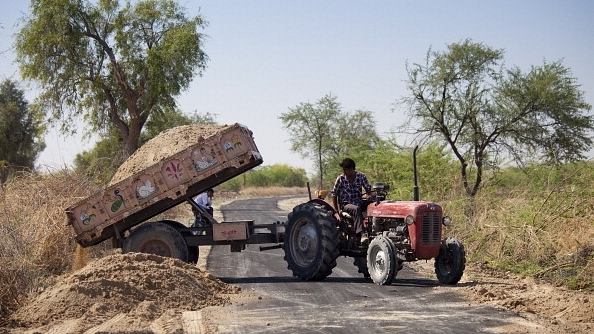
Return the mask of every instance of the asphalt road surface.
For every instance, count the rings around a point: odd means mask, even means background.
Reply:
[[[262,296],[261,300],[245,305],[229,307],[230,317],[224,324],[219,324],[219,333],[500,333],[517,332],[518,327],[528,333],[535,332],[535,325],[511,312],[471,303],[458,296],[455,292],[456,286],[441,286],[434,277],[424,277],[405,265],[391,285],[378,286],[358,273],[352,258],[340,257],[331,275],[322,281],[303,281],[292,276],[283,258],[284,254],[282,249],[259,251],[259,245],[248,245],[244,251],[232,253],[229,246],[212,246],[207,262],[207,270],[226,283],[239,286],[245,291],[252,291]],[[280,211],[277,206],[278,198],[238,200],[221,208],[225,221],[242,220],[253,220],[257,224],[270,223],[287,220],[287,212]]]

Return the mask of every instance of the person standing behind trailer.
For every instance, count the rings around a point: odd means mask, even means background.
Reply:
[[[214,193],[214,189],[210,188],[206,190],[208,191],[202,193],[197,196],[194,200],[204,211],[208,212],[211,216],[213,215],[212,200]]]
[[[362,189],[364,189],[368,196],[371,195],[371,186],[365,174],[355,170],[356,165],[353,159],[346,158],[338,165],[343,168],[343,173],[337,177],[332,191],[333,205],[336,211],[342,210],[348,213],[353,217],[355,232],[357,236],[357,241],[360,242],[363,229],[363,213],[360,205],[362,201]]]

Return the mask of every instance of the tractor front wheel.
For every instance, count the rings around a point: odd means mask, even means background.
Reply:
[[[441,249],[435,260],[435,272],[440,283],[445,284],[454,285],[459,282],[464,272],[466,259],[465,258],[465,252],[464,247],[460,241],[450,237],[442,241]]]
[[[391,240],[380,235],[372,240],[369,245],[367,255],[367,265],[370,276],[374,283],[381,285],[390,285],[397,273],[397,264],[398,260],[396,256],[395,248]]]

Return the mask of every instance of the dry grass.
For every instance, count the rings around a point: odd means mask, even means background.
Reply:
[[[65,208],[82,198],[88,196],[96,189],[85,179],[64,169],[43,175],[24,173],[6,183],[0,190],[0,262],[2,262],[0,273],[0,284],[3,288],[0,294],[0,320],[14,309],[18,308],[31,292],[44,287],[45,278],[61,274],[70,270],[76,244],[73,240],[73,231],[66,223]]]
[[[571,288],[594,288],[594,230],[591,225],[594,216],[588,209],[594,207],[594,201],[580,193],[565,193],[556,198],[546,198],[538,194],[524,192],[508,197],[494,197],[486,195],[480,195],[474,198],[445,204],[447,213],[453,217],[455,223],[447,233],[460,238],[464,243],[469,258],[474,262],[487,262],[498,267],[524,275],[538,277],[559,285],[565,285]]]
[[[20,307],[29,295],[51,283],[51,278],[81,267],[93,256],[100,256],[109,245],[102,245],[87,249],[78,248],[74,240],[73,228],[66,225],[65,209],[82,198],[86,198],[99,189],[86,179],[67,170],[60,170],[43,175],[24,173],[6,183],[0,190],[0,287],[0,323],[5,322],[6,318],[11,312]]]

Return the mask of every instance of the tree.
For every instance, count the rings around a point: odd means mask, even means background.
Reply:
[[[318,170],[320,179],[319,188],[323,189],[323,176],[329,164],[333,162],[337,162],[339,158],[347,156],[354,151],[371,148],[378,139],[372,112],[364,110],[358,110],[352,113],[342,111],[342,108],[336,97],[329,94],[318,100],[315,104],[309,103],[300,103],[279,117],[283,123],[283,127],[289,131],[292,143],[291,150],[300,153],[303,158],[312,158]]]
[[[0,184],[4,183],[12,172],[22,169],[33,169],[35,161],[39,154],[46,147],[42,138],[45,129],[41,123],[41,114],[30,108],[24,96],[24,92],[18,88],[16,82],[9,80],[5,80],[0,85]]]
[[[526,74],[516,67],[506,71],[502,66],[503,50],[496,50],[480,43],[465,41],[448,45],[446,52],[428,51],[425,64],[407,65],[409,97],[405,97],[402,102],[409,104],[409,122],[420,121],[413,133],[430,137],[437,136],[447,144],[459,162],[462,181],[468,196],[474,196],[479,189],[486,169],[496,168],[506,158],[510,158],[520,164],[534,158],[556,163],[580,159],[593,142],[588,133],[593,127],[593,118],[587,114],[592,107],[584,101],[584,97],[569,69],[565,68],[560,61],[532,67]]]
[[[84,0],[31,0],[32,13],[17,35],[15,46],[20,70],[24,78],[39,81],[42,91],[36,102],[49,112],[48,119],[52,121],[60,121],[63,133],[76,132],[76,123],[81,117],[89,127],[88,132],[107,132],[113,127],[119,132],[123,142],[125,156],[130,156],[138,147],[143,127],[151,115],[175,108],[175,98],[182,90],[187,88],[193,77],[201,74],[208,58],[202,49],[203,35],[196,30],[206,25],[200,16],[187,18],[182,7],[172,0],[142,0],[127,4],[121,9],[118,0],[102,0],[95,4]]]

